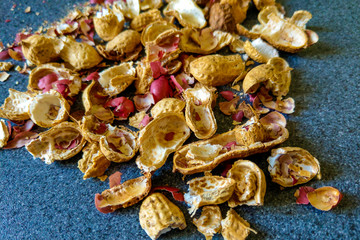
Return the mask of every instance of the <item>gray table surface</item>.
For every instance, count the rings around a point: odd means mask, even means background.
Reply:
[[[320,40],[317,44],[297,54],[280,53],[289,63],[292,68],[292,82],[289,95],[296,100],[296,112],[289,117],[288,127],[291,137],[281,146],[295,146],[305,148],[320,161],[323,180],[313,180],[306,185],[314,187],[333,186],[339,189],[344,195],[342,202],[330,212],[321,212],[309,206],[295,204],[294,192],[296,188],[281,190],[277,184],[272,183],[268,173],[266,159],[269,153],[257,155],[247,158],[256,162],[266,172],[267,188],[264,207],[237,207],[236,211],[251,224],[258,234],[251,233],[248,239],[360,239],[359,174],[359,105],[360,46],[359,1],[341,0],[325,1],[294,0],[282,2],[289,17],[294,11],[302,9],[310,11],[314,17],[307,26],[319,34]],[[0,150],[0,239],[149,239],[139,225],[138,216],[140,204],[108,214],[101,214],[94,207],[94,194],[102,191],[108,188],[108,181],[102,182],[98,179],[82,180],[82,174],[77,168],[77,161],[80,155],[70,160],[47,165],[39,159],[35,159],[23,148],[15,150]],[[45,20],[51,22],[63,17],[77,0],[45,0],[20,1],[0,0],[0,39],[5,43],[12,42],[17,32],[25,26],[36,28]],[[171,174],[172,161],[168,161],[153,177],[153,185],[158,186],[166,183],[187,192],[187,187],[181,180],[181,174]],[[190,220],[185,203],[175,202],[186,215],[188,227],[184,231],[174,230],[162,236],[161,239],[204,239]],[[0,103],[8,96],[7,89],[11,87],[21,91],[26,91],[27,77],[12,71],[9,80],[0,84]],[[140,174],[133,161],[123,164],[112,164],[107,173],[111,174],[117,170],[122,171],[124,180],[136,177]],[[229,119],[217,114],[219,127],[219,131],[227,131]],[[246,22],[247,26],[254,24],[257,12],[253,8],[249,12],[249,18],[254,19]],[[23,13],[27,5],[32,7],[31,13]],[[228,208],[222,204],[223,218]],[[17,6],[14,11],[9,10],[15,2]],[[216,235],[214,239],[222,239],[221,235]],[[11,19],[10,23],[5,23],[5,19]],[[41,13],[36,17],[35,12]]]

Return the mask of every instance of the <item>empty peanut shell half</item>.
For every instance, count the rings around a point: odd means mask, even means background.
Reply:
[[[214,234],[220,232],[221,228],[221,222],[222,218],[221,213],[219,206],[215,205],[211,205],[213,206],[204,206],[202,209],[201,216],[197,219],[194,218],[193,221],[194,225],[197,227],[198,231],[205,235],[206,240],[211,240]]]

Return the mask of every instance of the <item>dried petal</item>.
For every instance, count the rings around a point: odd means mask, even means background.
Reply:
[[[116,172],[109,176],[109,184],[110,188],[112,188],[116,186],[121,184],[121,179],[122,173],[118,171],[116,171]]]
[[[296,201],[297,204],[309,204],[309,199],[308,201],[307,193],[314,191],[315,189],[311,187],[305,186],[303,187],[301,187],[297,190],[296,191],[294,195],[297,198]]]
[[[148,93],[144,95],[138,95],[134,96],[134,103],[137,110],[138,111],[144,111],[146,112],[154,103],[155,105],[155,101],[153,96],[152,93]]]
[[[179,201],[184,202],[184,198],[183,194],[180,189],[174,187],[166,186],[158,186],[154,188],[153,187],[152,191],[160,190],[164,190],[170,192],[175,200]]]
[[[231,91],[222,91],[221,90],[220,95],[228,101],[231,101],[234,97],[234,93]]]
[[[161,76],[161,77],[153,81],[150,87],[150,93],[153,95],[155,102],[156,103],[162,99],[164,98],[171,97],[173,94],[168,81],[164,76]]]

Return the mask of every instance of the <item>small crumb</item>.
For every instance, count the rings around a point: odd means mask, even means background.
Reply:
[[[31,7],[29,5],[25,10],[24,12],[26,13],[30,13],[31,11]]]
[[[107,175],[103,175],[103,176],[98,177],[99,180],[104,181],[106,180],[108,176]]]
[[[237,91],[240,91],[240,85],[237,84],[237,85],[232,86],[231,88]]]
[[[38,12],[36,12],[35,15],[39,16],[41,14]]]
[[[6,23],[10,22],[11,20],[10,19],[6,19],[5,22]]]
[[[18,65],[18,66],[15,67],[15,70],[19,72],[19,70],[20,72],[22,68]]]
[[[0,62],[0,71],[9,71],[13,66],[14,65],[10,62]]]
[[[10,76],[11,75],[5,72],[0,72],[0,82],[3,82],[6,81]]]
[[[14,83],[17,85],[20,83],[17,81]]]

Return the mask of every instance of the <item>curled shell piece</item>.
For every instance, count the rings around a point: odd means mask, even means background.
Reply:
[[[221,222],[222,218],[221,213],[219,206],[215,205],[213,206],[203,206],[201,216],[197,219],[193,219],[193,224],[197,227],[198,231],[205,235],[206,240],[211,240],[214,234],[220,232],[221,228]]]
[[[270,59],[275,57],[279,57],[278,51],[270,45],[265,42],[260,38],[258,38],[251,42],[247,40],[244,45],[244,49],[247,55],[252,59],[260,63],[265,63]]]
[[[185,107],[186,103],[183,101],[179,99],[173,98],[164,98],[158,102],[152,107],[151,112],[152,117],[155,118],[163,113],[176,112],[177,112],[181,113],[182,111]]]
[[[115,1],[113,4],[113,10],[118,12],[122,12],[127,18],[132,19],[139,15],[140,11],[140,0],[127,0],[125,1]]]
[[[0,117],[8,119],[12,121],[17,121],[26,120],[30,118],[29,111],[29,106],[32,100],[32,94],[31,94],[27,92],[21,92],[10,88],[8,91],[9,91],[9,96],[5,99],[4,103],[0,108]]]
[[[145,172],[152,172],[160,168],[165,162],[169,154],[177,150],[186,140],[190,135],[190,130],[186,124],[185,119],[182,114],[174,112],[169,112],[160,115],[143,128],[140,132],[138,140],[140,147],[140,156],[136,159],[136,163],[139,168]]]
[[[156,41],[157,37],[162,38],[162,35],[166,36],[169,32],[167,31],[173,32],[171,31],[177,30],[176,26],[173,24],[167,21],[158,21],[151,23],[144,28],[141,34],[141,42],[145,47],[146,43]]]
[[[198,208],[202,206],[209,205],[220,204],[226,202],[232,195],[234,191],[236,181],[230,178],[226,178],[219,176],[205,176],[203,177],[195,178],[187,182],[189,186],[189,192],[184,194],[184,198],[186,203],[190,205],[189,213],[193,216]]]
[[[84,174],[83,178],[84,180],[92,177],[99,177],[103,175],[106,170],[110,165],[111,162],[108,160],[100,150],[99,145],[96,141],[91,143],[87,143],[89,144],[83,149],[83,157],[78,162],[78,167]]]
[[[29,80],[28,84],[27,89],[31,91],[44,91],[44,89],[38,86],[41,85],[40,80],[46,76],[50,75],[54,75],[57,80],[54,82],[64,80],[63,82],[65,82],[69,92],[68,95],[70,96],[74,96],[78,94],[81,88],[81,79],[78,74],[66,68],[62,64],[54,63],[49,64],[43,64],[38,66],[32,70],[29,76]],[[53,89],[57,90],[57,87],[53,85]]]
[[[96,207],[99,208],[105,208],[112,212],[120,208],[125,208],[133,205],[137,203],[147,196],[150,191],[151,187],[151,175],[148,174],[143,176],[133,179],[128,180],[121,184],[115,186],[102,192],[100,196],[98,197],[99,201]]]
[[[105,136],[100,137],[100,148],[103,153],[108,160],[115,162],[125,162],[130,160],[135,154],[138,148],[136,141],[136,136],[133,132],[128,129],[124,127],[119,127],[119,128],[108,125],[108,130]]]
[[[182,230],[186,228],[186,223],[185,218],[183,214],[179,208],[169,200],[162,194],[157,192],[153,193],[144,200],[140,208],[139,217],[140,224],[150,238],[153,240],[157,239],[160,235],[169,231],[174,228],[178,228]]]
[[[265,85],[266,88],[272,91],[275,96],[284,96],[288,93],[291,81],[291,72],[292,68],[289,67],[288,63],[284,59],[279,57],[274,57],[276,58],[272,58],[265,64],[260,65],[250,70],[245,77],[243,83],[243,88],[244,92],[249,93],[255,93],[258,89],[260,87],[261,83]]]
[[[211,87],[207,87],[200,84],[196,84],[194,88],[189,88],[184,91],[184,97],[186,101],[186,105],[185,116],[187,124],[194,133],[198,139],[207,139],[213,136],[217,130],[217,126],[215,117],[212,108],[212,104],[216,99],[215,93],[216,89]]]
[[[173,172],[178,171],[185,175],[193,174],[199,172],[210,171],[223,161],[236,158],[242,158],[254,154],[264,152],[285,141],[289,135],[288,130],[283,126],[275,124],[271,124],[264,126],[259,126],[260,123],[257,120],[251,119],[242,126],[238,126],[234,129],[206,140],[194,142],[184,146],[175,153],[173,161]],[[270,135],[273,131],[275,135]],[[209,154],[204,154],[204,152],[209,152]]]
[[[124,91],[135,79],[136,71],[134,67],[133,66],[133,62],[127,62],[119,65],[108,68],[102,71],[99,75],[100,76],[99,80],[98,80],[105,92],[110,96],[114,96]]]
[[[197,28],[201,28],[205,27],[206,23],[207,23],[203,12],[201,8],[197,6],[195,2],[191,0],[172,0],[166,7],[163,11],[164,15],[176,17],[180,24],[184,27]]]
[[[140,42],[140,35],[137,31],[131,30],[124,30],[113,39],[107,43],[105,47],[101,45],[97,45],[97,49],[102,56],[107,59],[115,61],[122,61],[124,62],[133,60],[137,58],[142,49]]]
[[[32,154],[34,158],[40,158],[45,161],[46,164],[50,164],[57,160],[65,160],[70,158],[74,156],[81,151],[84,146],[86,142],[84,138],[81,133],[81,131],[77,124],[72,122],[63,122],[59,124],[44,132],[40,133],[38,138],[29,143],[25,148]]]
[[[85,109],[85,114],[88,115],[93,115],[98,119],[106,123],[113,122],[114,118],[114,116],[113,112],[109,109],[104,107],[104,105],[107,101],[108,100],[108,96],[103,89],[98,81],[92,81],[92,83],[86,87],[86,88],[83,93],[82,97],[82,101]]]
[[[296,185],[305,183],[309,181],[316,176],[320,177],[320,165],[317,159],[312,156],[309,152],[301,148],[295,147],[285,147],[283,148],[273,149],[271,152],[271,156],[267,160],[269,164],[268,169],[272,178],[272,181],[275,182],[284,187],[291,187]]]
[[[10,136],[8,128],[4,120],[2,118],[0,121],[0,148],[4,147],[4,145],[5,147]]]
[[[246,238],[250,233],[250,231],[256,232],[250,228],[250,224],[240,216],[237,214],[235,210],[231,208],[227,213],[227,214],[226,218],[221,221],[221,226],[222,228],[221,233],[224,239],[227,240],[245,240]]]
[[[236,43],[241,45],[243,42],[235,36],[227,32],[220,31],[216,30],[214,31],[210,28],[206,28],[201,30],[197,29],[189,28],[183,28],[181,31],[180,42],[179,46],[182,51],[187,52],[202,54],[210,54],[215,52],[221,49],[226,46]]]
[[[32,63],[38,65],[51,62],[56,60],[59,56],[60,52],[64,46],[64,43],[59,39],[45,36],[41,35],[33,35],[20,42],[22,46],[22,51],[26,59]]]
[[[221,4],[218,2],[212,5],[210,9],[209,16],[209,24],[211,28],[215,30],[219,30],[231,33],[235,31],[235,24],[236,26],[235,20],[232,14],[232,12],[231,5],[227,3]]]
[[[140,9],[143,11],[150,9],[157,9],[161,8],[163,3],[162,4],[162,0],[141,0],[140,3]]]
[[[29,114],[32,121],[39,126],[46,128],[52,127],[62,122],[67,120],[70,110],[70,106],[63,96],[57,92],[52,89],[49,93],[39,94],[34,97],[31,102],[29,106]]]
[[[235,24],[240,23],[241,23],[245,20],[248,8],[251,1],[252,0],[240,0],[242,1],[236,0],[221,0],[220,3],[221,4],[228,4],[232,7],[231,8],[232,15],[235,21]]]
[[[224,56],[215,54],[217,55],[210,55],[201,57],[196,59],[190,63],[190,73],[200,82],[204,85],[209,86],[221,86],[230,83],[235,80],[238,76],[242,74],[245,68],[245,65],[240,55],[232,55]]]
[[[65,38],[64,42],[65,44],[63,48],[60,53],[60,57],[66,62],[68,63],[76,70],[88,69],[93,67],[97,65],[103,60],[102,58],[93,47],[86,43],[78,42],[74,41],[76,40],[69,38]]]
[[[262,170],[254,163],[250,161],[246,160],[237,160],[233,165],[231,169],[227,172],[227,177],[234,179],[236,183],[234,192],[228,202],[229,207],[235,207],[241,205],[259,206],[263,205],[266,188],[266,183],[265,176]]]
[[[161,12],[157,9],[153,9],[146,12],[144,12],[137,16],[131,21],[130,26],[130,27],[136,31],[141,31],[149,24],[159,20],[162,20]]]
[[[103,8],[101,11],[97,12],[95,17],[93,18],[94,26],[96,32],[102,40],[109,41],[111,40],[119,34],[122,30],[124,25],[125,19],[122,13],[118,11],[114,11],[109,8]]]
[[[342,199],[342,195],[339,190],[333,187],[327,186],[326,186],[314,190],[314,191],[307,193],[307,197],[311,205],[316,208],[323,211],[328,211],[335,207],[341,200]]]

